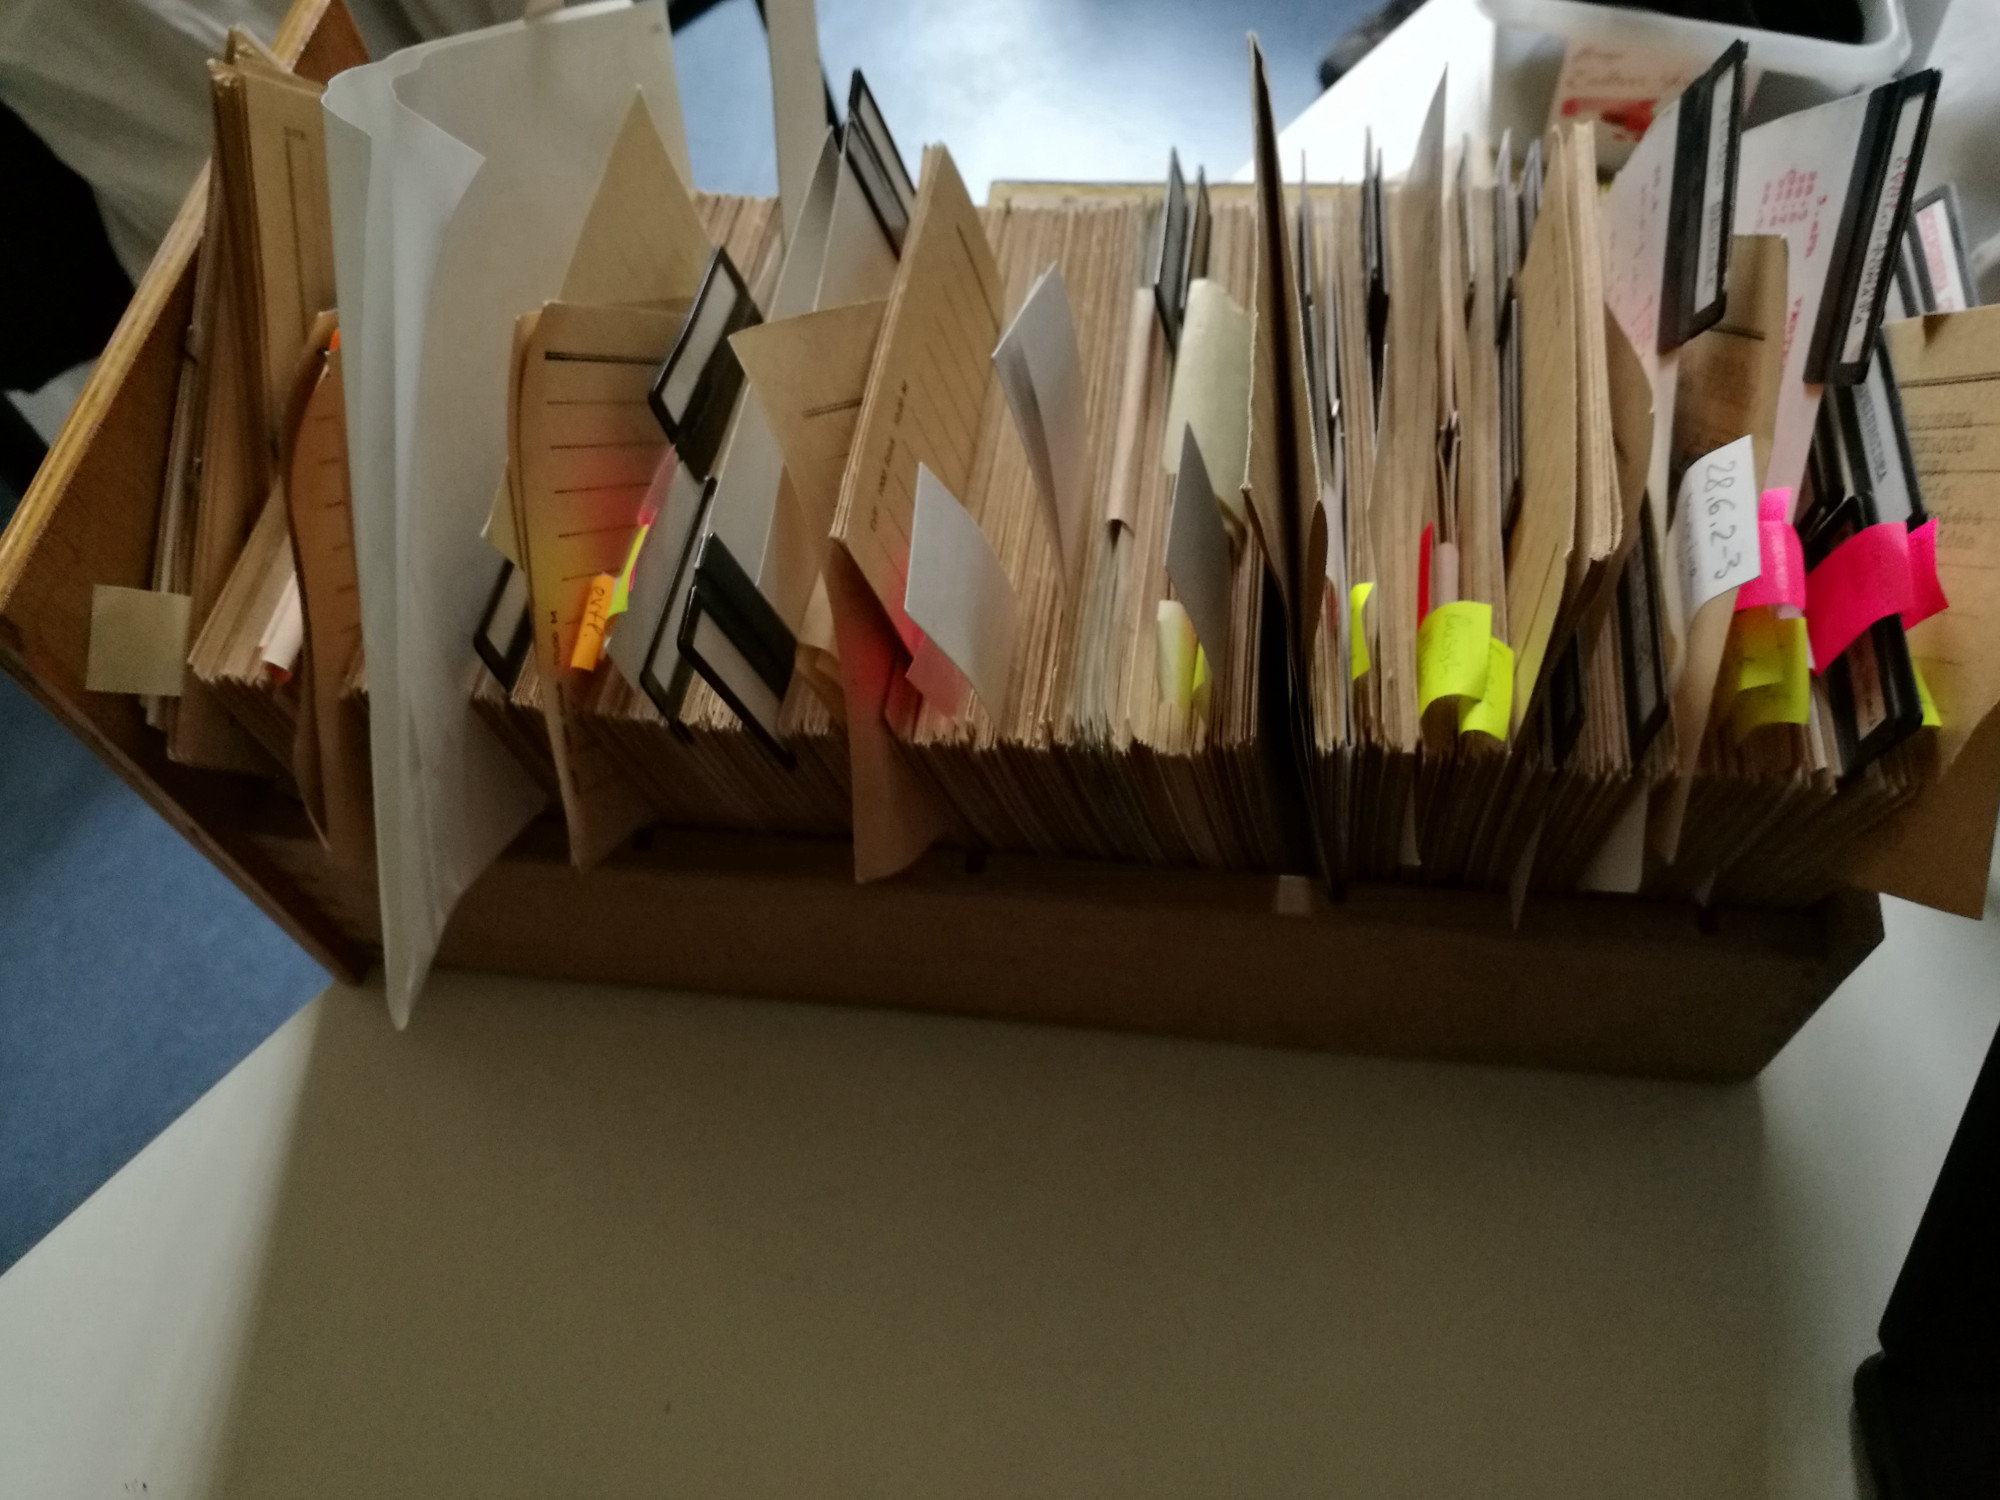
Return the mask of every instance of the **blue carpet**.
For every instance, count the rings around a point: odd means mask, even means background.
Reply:
[[[0,677],[0,1271],[7,1267],[319,989],[326,979],[316,965],[13,683]],[[1244,30],[1260,30],[1270,64],[1276,116],[1286,121],[1313,99],[1318,56],[1367,6],[1359,0],[1081,0],[1057,6],[974,0],[942,6],[909,0],[819,0],[823,56],[843,106],[849,69],[863,67],[914,172],[924,142],[946,140],[976,197],[993,177],[1159,180],[1170,146],[1220,180],[1247,161],[1251,149]],[[697,184],[716,191],[774,192],[769,82],[760,26],[751,0],[729,0],[676,36],[677,64]]]
[[[12,1263],[327,982],[321,969],[9,678],[0,678],[0,1270]]]

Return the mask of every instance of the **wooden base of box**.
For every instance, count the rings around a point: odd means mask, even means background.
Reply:
[[[735,835],[674,833],[581,877],[567,865],[558,827],[537,827],[467,894],[448,929],[439,962],[472,969],[1110,1028],[1225,1041],[1713,1081],[1752,1078],[1882,938],[1879,900],[1847,893],[1800,912],[1722,912],[1703,920],[1691,906],[1612,897],[1535,898],[1515,931],[1502,895],[1400,886],[1360,886],[1333,904],[1297,879],[996,857],[980,862],[940,850],[897,880],[856,886],[844,845]]]

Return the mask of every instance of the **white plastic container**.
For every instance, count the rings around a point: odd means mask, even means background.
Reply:
[[[1864,36],[1859,44],[1845,44],[1758,29],[1675,17],[1653,12],[1572,0],[1477,0],[1480,9],[1497,24],[1545,33],[1574,41],[1589,41],[1635,48],[1652,47],[1712,58],[1739,37],[1748,43],[1748,68],[1808,78],[1841,92],[1880,83],[1892,77],[1908,58],[1913,43],[1899,0],[1862,0]]]

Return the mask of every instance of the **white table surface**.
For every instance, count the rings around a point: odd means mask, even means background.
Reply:
[[[1847,1395],[2000,1012],[2000,929],[1887,902],[1888,940],[1755,1085],[1723,1089],[1293,1054],[969,1022],[441,974],[404,1035],[391,1032],[378,995],[334,988],[281,1030],[0,1279],[0,1496],[249,1495],[1147,1496],[1842,1497],[1855,1494]],[[1467,0],[1438,0],[1288,129],[1284,145],[1341,178],[1367,118],[1396,171],[1442,63],[1471,80],[1501,44]],[[1504,121],[1525,96],[1509,84],[1483,106]]]
[[[1330,1057],[953,1020],[442,974],[405,1034],[391,1031],[378,994],[332,989],[271,1039],[0,1280],[0,1495],[238,1495],[1162,1496],[1839,1497],[1854,1494],[1847,1393],[2000,1013],[2000,928],[1888,903],[1888,940],[1753,1086],[1717,1088]]]

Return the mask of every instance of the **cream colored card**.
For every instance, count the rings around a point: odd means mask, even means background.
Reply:
[[[594,577],[620,573],[640,524],[642,503],[652,488],[668,445],[645,399],[653,374],[680,330],[682,314],[631,307],[589,307],[557,302],[522,322],[514,458],[518,489],[517,540],[528,576],[534,623],[534,650],[545,686],[543,699],[575,865],[583,869],[596,863],[652,816],[650,804],[580,722],[578,693],[586,675],[571,666]]]
[[[918,463],[924,464],[954,493],[967,493],[971,479],[981,411],[1004,302],[1004,287],[983,227],[948,152],[933,146],[925,154],[923,182],[857,424],[831,533],[849,554],[904,642],[913,652],[922,638],[905,615],[902,604]]]
[[[1218,282],[1201,277],[1191,283],[1179,350],[1175,362],[1162,441],[1161,465],[1169,475],[1177,471],[1183,450],[1183,432],[1191,428],[1203,455],[1205,465],[1237,532],[1247,532],[1248,523],[1241,492],[1249,434],[1251,319]]]
[[[1653,801],[1648,838],[1661,857],[1670,862],[1676,857],[1693,774],[1698,764],[1739,587],[1759,576],[1758,493],[1753,444],[1747,435],[1691,464],[1682,479],[1665,562],[1668,586],[1678,592],[1682,618],[1688,622],[1680,672],[1671,692],[1670,711],[1678,754],[1677,778]]]
[[[681,171],[675,166],[642,94],[635,92],[604,165],[562,283],[561,298],[568,303],[667,305],[693,301],[713,249]]]
[[[806,528],[823,538],[830,533],[886,307],[880,301],[851,304],[750,327],[732,335],[731,345],[744,369],[746,379],[779,443]]]

